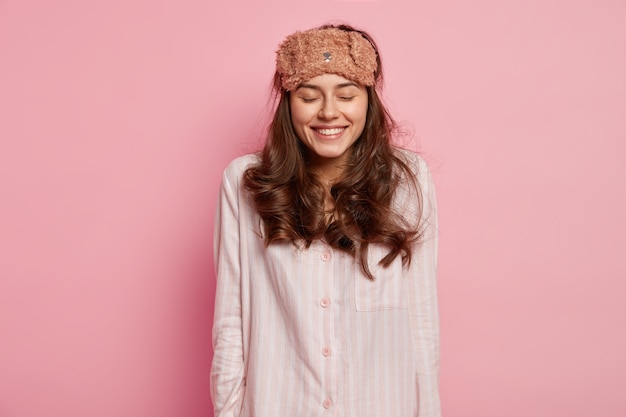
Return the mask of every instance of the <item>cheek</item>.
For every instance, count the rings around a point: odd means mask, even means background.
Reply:
[[[291,110],[291,117],[292,121],[295,126],[305,123],[309,118],[306,111],[300,106],[296,105],[292,105]]]
[[[291,124],[298,139],[303,140],[304,132],[304,127],[307,121],[303,115],[302,111],[297,106],[291,108]]]
[[[351,114],[352,119],[354,123],[360,126],[364,126],[367,116],[367,103],[366,101],[363,105],[362,102],[360,105],[354,108],[352,113]]]
[[[363,119],[366,117],[368,106],[368,102],[366,97],[362,97],[357,101],[355,101],[349,104],[351,105],[348,111],[355,120]]]

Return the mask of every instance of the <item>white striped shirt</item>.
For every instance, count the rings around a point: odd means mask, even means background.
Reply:
[[[430,174],[424,161],[414,153],[401,150],[416,173],[423,195],[423,218],[427,226],[423,241],[415,245],[411,265],[403,267],[399,255],[387,269],[376,264],[389,250],[377,245],[369,245],[369,266],[376,279],[372,282],[364,274],[359,263],[347,253],[330,248],[324,241],[316,241],[307,249],[298,248],[289,242],[265,245],[261,235],[260,218],[250,203],[242,182],[242,175],[246,168],[258,161],[258,155],[248,155],[236,159],[225,170],[220,193],[215,232],[215,254],[217,282],[213,336],[214,355],[211,372],[211,393],[216,417],[437,417],[441,416],[438,389],[439,337],[436,286],[437,232],[435,195]],[[397,210],[410,221],[416,221],[418,212],[415,194],[401,186],[396,197]]]

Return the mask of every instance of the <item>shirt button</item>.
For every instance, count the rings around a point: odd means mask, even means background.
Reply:
[[[330,305],[330,300],[327,298],[325,297],[321,299],[320,302],[321,307],[326,308]]]
[[[326,357],[330,356],[331,354],[331,350],[330,348],[325,346],[325,347],[322,348],[322,355]]]
[[[325,409],[327,409],[331,407],[332,405],[332,401],[329,399],[325,399],[322,404]]]
[[[329,261],[331,256],[329,252],[323,252],[320,257],[322,261],[327,262]]]

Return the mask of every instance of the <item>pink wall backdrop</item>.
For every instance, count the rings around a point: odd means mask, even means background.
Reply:
[[[442,398],[445,417],[483,417],[626,416],[626,331],[626,256],[626,126],[626,5],[623,1],[495,0],[424,2],[392,0],[370,1],[285,1],[113,0],[104,2],[2,0],[0,12],[0,417],[212,417],[209,395],[210,337],[215,281],[212,258],[212,232],[215,200],[221,171],[233,157],[258,149],[266,122],[268,90],[276,45],[290,32],[341,19],[372,31],[380,45],[387,70],[386,101],[407,132],[406,145],[422,151],[431,165],[438,188],[441,222],[440,292],[442,323]]]

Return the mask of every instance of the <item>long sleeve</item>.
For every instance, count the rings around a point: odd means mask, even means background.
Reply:
[[[225,171],[220,193],[215,232],[215,258],[217,282],[213,337],[214,355],[211,373],[211,393],[216,417],[315,416],[327,415],[371,417],[440,417],[438,382],[439,345],[436,286],[436,259],[437,243],[435,203],[431,180],[424,162],[414,153],[407,151],[401,154],[418,177],[423,198],[419,200],[407,182],[402,181],[393,203],[399,214],[412,224],[417,223],[420,211],[418,201],[423,201],[425,239],[415,246],[411,263],[407,268],[399,257],[386,269],[375,261],[389,252],[384,245],[372,245],[372,268],[377,279],[372,281],[365,276],[359,263],[347,253],[332,248],[322,240],[314,240],[307,249],[282,241],[266,246],[262,238],[260,219],[241,184],[245,169],[258,162],[258,155],[248,155],[236,159]]]
[[[437,293],[437,279],[438,225],[437,221],[436,198],[431,176],[425,163],[420,158],[418,166],[418,178],[422,195],[422,209],[421,226],[424,232],[422,240],[415,245],[413,257],[409,271],[409,286],[411,330],[418,370],[418,381],[419,417],[441,417],[441,412],[438,385],[439,363],[439,323]]]
[[[242,406],[245,377],[245,370],[243,346],[242,310],[241,293],[241,281],[239,222],[238,178],[229,178],[226,170],[221,186],[217,210],[214,240],[214,255],[217,277],[214,320],[212,338],[214,354],[211,370],[211,397],[214,405],[215,417],[239,417]]]

